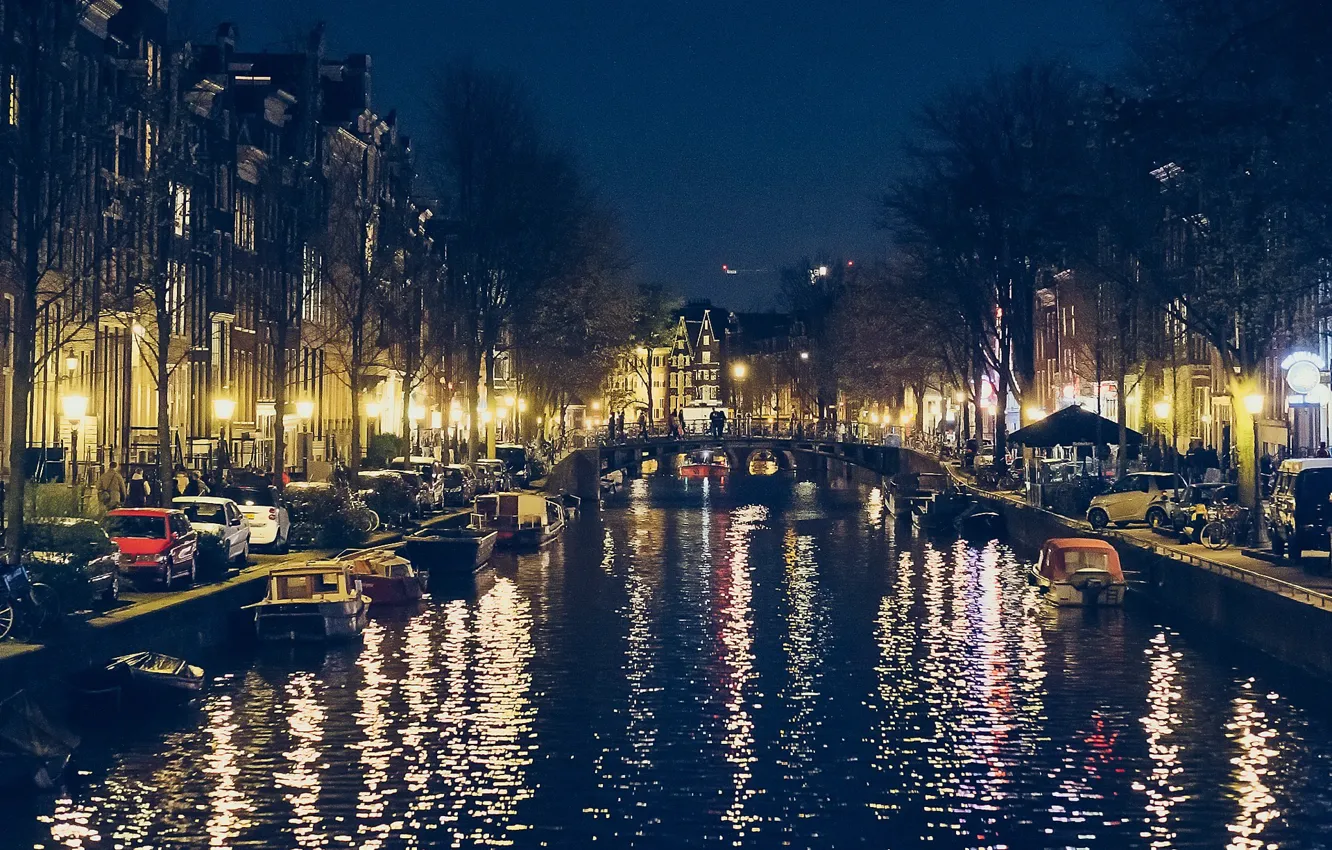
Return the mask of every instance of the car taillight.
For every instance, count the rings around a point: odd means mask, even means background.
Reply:
[[[268,519],[272,521],[276,521],[277,517],[277,512],[275,508],[268,508]]]

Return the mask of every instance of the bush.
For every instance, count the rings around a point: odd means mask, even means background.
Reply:
[[[224,539],[220,532],[210,531],[198,531],[198,546],[196,558],[196,567],[199,574],[210,577],[221,577],[226,575],[230,567],[228,556],[228,549]]]
[[[370,438],[366,450],[365,463],[368,468],[385,468],[394,457],[405,457],[409,455],[410,444],[407,439],[390,433],[377,433]]]
[[[317,525],[329,520],[341,509],[345,507],[346,499],[333,485],[324,483],[299,483],[287,484],[284,495],[290,517],[293,523],[308,522]]]
[[[377,513],[384,522],[400,520],[410,516],[415,508],[413,493],[404,479],[396,474],[378,474],[362,477],[361,481],[362,493],[369,508]]]
[[[340,511],[326,521],[318,523],[308,521],[294,522],[291,527],[290,536],[291,545],[295,548],[341,549],[355,547],[364,543],[366,535],[353,524],[347,511]]]
[[[33,484],[29,483],[27,490],[32,494],[25,513],[29,519],[39,519],[57,517],[79,517],[83,515],[80,509],[80,492],[72,485],[60,483],[45,483]]]

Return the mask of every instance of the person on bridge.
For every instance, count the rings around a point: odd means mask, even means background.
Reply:
[[[614,442],[616,437],[616,416],[612,411],[608,418],[608,439],[610,442]]]
[[[648,423],[647,416],[645,411],[640,411],[638,420],[639,436],[642,439],[647,439],[648,435]]]

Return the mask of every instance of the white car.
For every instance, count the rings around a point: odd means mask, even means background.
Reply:
[[[245,517],[235,502],[228,498],[205,496],[186,496],[173,498],[173,506],[184,512],[194,530],[200,533],[218,536],[225,542],[227,564],[241,569],[248,563],[251,530]]]
[[[290,519],[286,508],[281,503],[274,488],[270,486],[231,486],[224,489],[223,495],[236,503],[248,523],[251,532],[250,545],[268,547],[279,553],[287,552],[290,533]]]
[[[1093,498],[1087,513],[1087,521],[1095,528],[1100,529],[1111,523],[1121,527],[1133,522],[1145,523],[1157,529],[1170,526],[1170,505],[1168,500],[1187,490],[1186,482],[1177,474],[1165,472],[1139,472],[1124,476],[1107,491]]]

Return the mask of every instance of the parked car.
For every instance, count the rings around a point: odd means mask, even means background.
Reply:
[[[220,539],[222,564],[218,565],[224,572],[230,565],[241,569],[248,563],[250,542],[252,533],[247,520],[236,503],[229,498],[207,496],[175,497],[172,504],[185,513],[193,528],[203,536],[214,536]]]
[[[220,495],[235,502],[250,528],[250,545],[268,547],[280,554],[288,552],[291,521],[287,507],[279,497],[275,488],[268,485],[248,486],[225,487]]]
[[[1299,562],[1306,549],[1329,549],[1329,525],[1332,521],[1332,459],[1305,458],[1284,460],[1275,474],[1267,519],[1273,554],[1284,555],[1291,561]]]
[[[1186,490],[1186,482],[1178,474],[1163,472],[1139,472],[1124,476],[1107,491],[1093,498],[1087,512],[1087,520],[1094,528],[1101,529],[1112,523],[1120,528],[1134,522],[1143,522],[1155,528],[1169,524],[1169,507],[1167,500]]]
[[[440,474],[442,489],[442,495],[445,505],[463,507],[472,502],[477,492],[477,479],[471,468],[465,465],[454,464],[444,467]]]
[[[496,446],[495,453],[497,458],[504,462],[507,471],[511,480],[515,486],[526,487],[531,479],[531,468],[527,448],[517,444],[502,444]]]
[[[191,584],[195,579],[198,536],[183,511],[161,508],[117,508],[107,513],[106,528],[111,539],[121,549],[121,573],[137,584],[158,583],[169,590],[179,579]]]
[[[418,473],[430,494],[430,510],[438,510],[444,508],[443,483],[439,473],[443,468],[443,464],[434,458],[426,456],[396,457],[389,464],[390,469]]]
[[[504,461],[497,459],[483,458],[475,461],[474,465],[479,483],[477,492],[486,493],[494,493],[508,491],[512,489],[510,478]]]
[[[1170,524],[1155,529],[1164,532],[1173,532],[1183,540],[1197,543],[1201,542],[1201,530],[1208,520],[1208,509],[1222,503],[1237,503],[1237,485],[1218,481],[1217,483],[1199,483],[1191,485],[1176,498],[1168,502]]]
[[[79,518],[45,518],[25,523],[25,549],[23,561],[33,579],[61,590],[63,585],[80,579],[69,571],[78,570],[86,581],[93,595],[108,604],[119,598],[121,550],[95,520]]]

